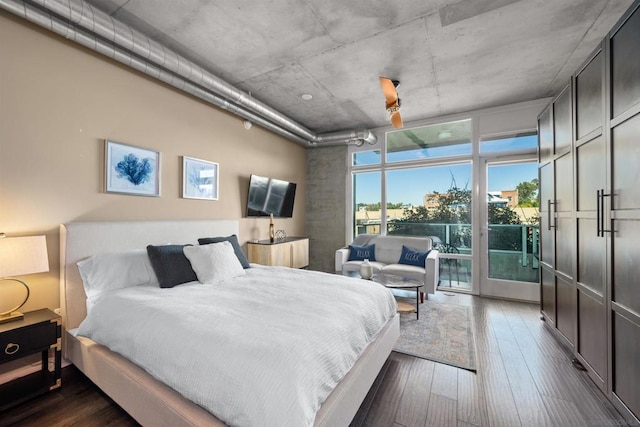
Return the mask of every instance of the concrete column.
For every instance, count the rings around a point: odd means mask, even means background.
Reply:
[[[345,214],[346,210],[346,191],[347,155],[348,147],[344,145],[319,148],[313,148],[307,149],[306,163],[307,175],[306,219],[305,226],[306,235],[310,238],[310,260],[309,269],[328,272],[334,272],[334,256],[337,249],[345,245],[344,239],[346,226]]]

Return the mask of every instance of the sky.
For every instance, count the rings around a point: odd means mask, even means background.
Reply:
[[[444,194],[451,186],[452,176],[459,188],[472,189],[471,164],[461,164],[401,170],[387,171],[387,201],[391,203],[408,203],[414,205],[423,205],[423,195],[436,191]],[[514,190],[520,182],[528,182],[537,177],[537,162],[521,164],[490,166],[488,177],[488,191]],[[380,201],[380,188],[381,176],[379,171],[374,173],[358,174],[356,184],[356,203],[375,203]]]

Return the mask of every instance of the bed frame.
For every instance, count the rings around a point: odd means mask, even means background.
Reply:
[[[92,255],[143,248],[150,244],[174,244],[195,243],[201,237],[224,236],[239,233],[238,221],[233,220],[210,221],[91,222],[70,223],[60,226],[60,272],[61,311],[63,322],[63,356],[72,363],[142,425],[167,426],[223,426],[224,424],[203,408],[186,399],[169,387],[160,382],[126,359],[87,338],[74,336],[73,332],[86,316],[86,297],[76,263],[81,260]],[[372,384],[389,355],[399,335],[399,318],[397,314],[384,328],[375,341],[369,345],[351,370],[329,396],[317,413],[314,425],[319,426],[348,425],[354,417]]]

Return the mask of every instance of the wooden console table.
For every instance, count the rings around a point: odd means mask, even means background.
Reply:
[[[309,266],[309,239],[305,237],[288,237],[283,239],[279,239],[272,242],[269,240],[262,240],[247,243],[248,255],[248,261],[254,263],[272,266],[282,266],[294,268],[303,268]]]

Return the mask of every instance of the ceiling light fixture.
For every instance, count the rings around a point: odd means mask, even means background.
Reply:
[[[243,123],[244,128],[248,130],[252,128],[252,122],[249,120],[245,120]]]
[[[314,97],[311,94],[305,93],[301,95],[301,98],[306,101],[310,100]]]

